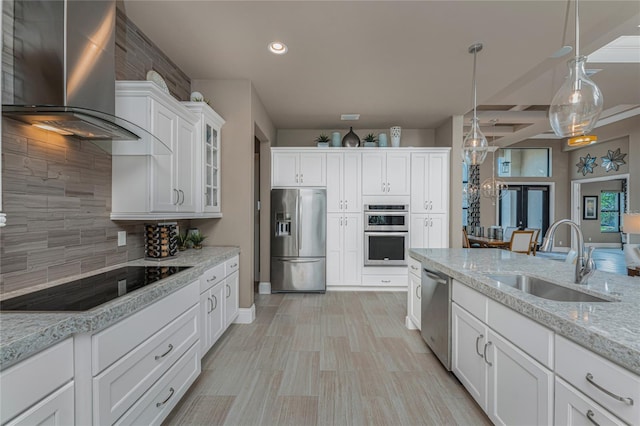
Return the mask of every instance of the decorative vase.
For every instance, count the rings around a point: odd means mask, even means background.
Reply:
[[[334,147],[340,147],[341,145],[341,137],[340,132],[336,131],[332,133],[332,139],[331,146]]]
[[[381,147],[387,147],[387,134],[385,133],[380,133],[378,136],[378,146]]]
[[[399,126],[394,126],[390,128],[391,142],[392,147],[400,147],[401,127]]]
[[[360,138],[353,131],[352,127],[350,127],[350,131],[343,137],[342,141],[342,145],[345,147],[358,147],[360,144]]]

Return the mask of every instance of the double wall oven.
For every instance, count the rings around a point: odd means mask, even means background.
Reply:
[[[398,266],[407,265],[407,261],[409,217],[408,204],[365,204],[364,209],[364,234],[365,238],[364,251],[364,266]]]

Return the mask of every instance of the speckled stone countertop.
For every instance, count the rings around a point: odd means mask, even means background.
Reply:
[[[31,312],[0,312],[0,369],[6,368],[49,346],[77,333],[94,333],[111,325],[153,303],[165,296],[197,280],[206,270],[231,258],[240,252],[239,247],[205,247],[201,250],[188,250],[179,254],[176,258],[160,262],[141,259],[80,275],[69,277],[66,282],[126,266],[193,266],[191,268],[84,312],[53,312],[49,313]],[[50,286],[49,284],[32,290]]]
[[[640,375],[640,279],[599,271],[590,277],[586,286],[573,284],[575,265],[496,249],[411,249],[410,254],[425,266],[444,273],[474,289],[526,316],[598,354],[635,373]],[[523,273],[545,279],[560,285],[602,297],[613,302],[560,302],[540,298],[507,286],[498,286],[497,282],[487,277],[488,273]]]

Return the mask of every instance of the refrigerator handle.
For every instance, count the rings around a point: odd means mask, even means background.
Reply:
[[[298,211],[297,230],[298,248],[298,252],[299,254],[302,250],[302,241],[300,225],[302,220],[302,196],[298,196],[297,202],[298,204]]]

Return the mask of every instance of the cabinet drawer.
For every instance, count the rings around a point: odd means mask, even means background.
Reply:
[[[226,276],[225,271],[225,263],[222,263],[207,270],[200,278],[200,293],[204,292],[221,281]]]
[[[228,276],[239,269],[239,256],[235,256],[225,262],[225,276]]]
[[[56,391],[9,423],[5,426],[23,426],[37,425],[68,426],[74,424],[74,383],[70,382]]]
[[[72,379],[74,375],[73,339],[69,338],[5,370],[0,373],[0,423],[4,423],[22,412]]]
[[[556,335],[556,373],[582,392],[629,424],[640,424],[640,377],[629,371],[560,336]],[[625,401],[619,401],[615,396],[621,397]]]
[[[488,298],[475,290],[453,279],[452,299],[462,307],[468,311],[477,318],[486,323],[487,321]]]
[[[409,256],[408,261],[408,268],[409,272],[419,277],[421,276],[421,262]]]
[[[149,391],[144,394],[115,424],[120,425],[159,425],[162,421],[171,411],[196,379],[200,373],[200,362],[199,345],[195,344],[171,367],[169,371],[158,380]]]
[[[552,370],[553,368],[553,344],[554,334],[551,330],[499,303],[489,299],[488,304],[488,319],[487,324],[497,332],[506,338],[536,360]],[[526,333],[522,332],[526,329]]]
[[[112,424],[130,408],[131,404],[144,394],[153,383],[168,370],[170,366],[199,339],[198,321],[197,319],[199,310],[197,304],[173,322],[136,348],[97,377],[93,379],[94,424]]]
[[[180,289],[127,318],[100,332],[92,337],[92,375],[95,376],[117,360],[164,327],[166,325],[199,301],[199,285],[197,281]]]
[[[554,424],[560,426],[573,426],[593,424],[604,426],[614,425],[619,426],[624,426],[623,422],[614,416],[592,400],[581,393],[559,378],[555,379],[555,405]]]
[[[387,286],[398,287],[407,286],[408,282],[408,277],[405,275],[362,275],[362,284],[365,286],[381,286],[379,287]]]

